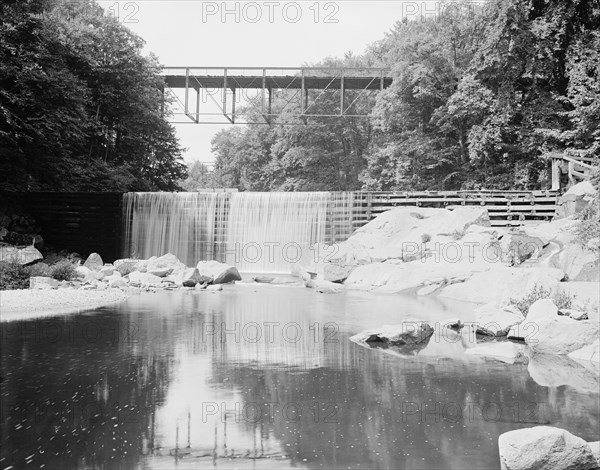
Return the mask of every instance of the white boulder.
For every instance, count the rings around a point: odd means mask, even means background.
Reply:
[[[223,288],[222,284],[214,284],[206,287],[206,290],[209,291],[222,291],[223,289]]]
[[[483,334],[493,336],[505,336],[509,331],[511,327],[520,323],[524,320],[524,317],[518,309],[512,306],[498,307],[493,304],[487,304],[480,307],[476,311],[477,332]]]
[[[122,288],[127,287],[128,283],[126,278],[120,277],[114,277],[109,281],[108,286],[112,288]]]
[[[198,269],[199,275],[212,279],[212,284],[222,284],[242,280],[237,268],[230,265],[216,261],[199,261],[196,267]]]
[[[175,255],[169,253],[159,257],[149,259],[146,264],[146,271],[149,273],[159,277],[164,277],[170,274],[176,274],[181,272],[186,269],[186,265],[178,259]]]
[[[538,426],[527,428],[511,431],[501,434],[498,440],[500,458],[502,468],[508,470],[591,470],[597,468],[597,462],[587,442],[563,429],[546,426]]]
[[[142,272],[146,272],[147,261],[143,260],[130,258],[122,259],[115,260],[113,264],[115,268],[120,274],[124,276],[130,273],[135,271]]]
[[[84,266],[91,270],[97,271],[101,269],[103,267],[104,263],[101,257],[98,253],[91,253],[86,260],[83,265]]]
[[[557,315],[553,318],[549,319],[540,319],[536,321],[527,320],[527,323],[534,326],[532,333],[527,335],[524,339],[532,352],[546,354],[567,354],[577,350],[591,343],[598,337],[599,329],[598,323],[588,320],[582,320],[578,321],[564,316]]]
[[[538,299],[529,307],[527,315],[527,320],[533,322],[548,320],[554,319],[558,314],[558,309],[553,300],[551,299]]]
[[[590,181],[584,181],[574,185],[564,194],[559,198],[557,210],[557,218],[562,218],[574,215],[580,212],[593,202],[596,194],[596,190]]]
[[[534,354],[529,356],[529,362],[527,366],[528,373],[535,382],[543,387],[557,388],[565,385],[581,393],[590,393],[597,394],[600,387],[600,376],[594,367],[589,367],[565,355],[538,354]]]
[[[160,286],[162,281],[161,278],[150,273],[145,272],[143,273],[135,271],[128,275],[130,283],[134,284],[138,284],[142,286]]]

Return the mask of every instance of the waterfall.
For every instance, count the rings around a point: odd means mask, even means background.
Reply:
[[[127,257],[147,258],[172,253],[189,266],[193,266],[200,260],[213,259],[235,265],[241,272],[289,272],[293,263],[306,256],[314,243],[321,242],[331,243],[347,237],[352,230],[351,221],[353,198],[351,193],[307,192],[236,193],[210,192],[204,193],[127,193],[124,198],[124,232],[123,255]]]

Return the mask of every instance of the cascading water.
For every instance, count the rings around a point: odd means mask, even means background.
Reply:
[[[308,192],[262,193],[233,193],[214,192],[210,193],[127,193],[124,199],[124,256],[143,258],[172,253],[189,266],[194,266],[199,260],[214,259],[235,265],[241,272],[290,272],[291,264],[310,254],[310,247],[317,242],[332,243],[346,238],[351,231],[353,198],[351,193]]]

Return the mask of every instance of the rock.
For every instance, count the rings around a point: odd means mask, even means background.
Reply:
[[[77,266],[75,269],[76,272],[78,277],[80,278],[84,278],[90,274],[91,273],[91,269],[89,267],[83,266]]]
[[[346,265],[331,263],[324,263],[323,270],[323,276],[324,280],[328,281],[341,283],[347,279],[350,274],[356,267],[356,265]]]
[[[109,281],[108,285],[112,288],[123,288],[128,286],[128,283],[126,279],[122,277],[114,277]]]
[[[84,264],[84,266],[94,271],[98,271],[103,267],[104,263],[101,257],[98,253],[93,253],[89,255]]]
[[[51,289],[56,288],[60,285],[58,281],[50,277],[35,276],[30,278],[30,289]]]
[[[27,265],[39,260],[43,259],[42,253],[33,246],[28,246],[24,248],[19,248],[12,246],[0,246],[0,261],[13,262],[23,265]]]
[[[320,279],[310,279],[305,281],[305,286],[309,288],[315,288],[319,293],[334,294],[340,293],[344,290],[344,286],[340,284]]]
[[[599,331],[599,327],[598,323],[588,320],[583,320],[577,321],[567,317],[557,315],[551,319],[542,319],[535,321],[531,321],[528,319],[526,323],[535,327],[524,339],[527,344],[533,353],[554,354],[567,354],[582,348],[586,345],[590,344],[597,338]]]
[[[354,232],[347,241],[336,245],[335,252],[328,255],[329,261],[335,264],[350,266],[379,262],[394,258],[406,261],[420,259],[427,247],[423,240],[429,238],[432,244],[440,236],[452,240],[458,235],[462,236],[468,227],[475,224],[489,226],[489,217],[486,208],[472,206],[470,207],[460,207],[453,210],[429,208],[400,207],[384,212],[368,223]]]
[[[503,307],[501,308],[497,307],[493,304],[486,304],[476,310],[477,333],[493,336],[506,336],[511,327],[520,323],[524,320],[524,317],[518,309],[512,306]]]
[[[544,354],[534,354],[530,356],[527,368],[529,374],[534,381],[541,386],[555,388],[563,386],[568,386],[581,393],[588,393],[597,394],[600,387],[600,375],[592,363],[583,364],[567,356]],[[592,367],[586,367],[587,364]]]
[[[582,361],[588,361],[593,363],[600,364],[600,339],[596,338],[596,340],[592,343],[574,351],[568,354],[569,357],[579,362]]]
[[[105,276],[110,276],[114,274],[112,273],[118,272],[115,267],[111,264],[105,264],[101,269],[100,267],[100,272]]]
[[[185,264],[180,261],[175,255],[169,253],[162,256],[148,260],[146,264],[146,271],[149,273],[159,277],[164,277],[170,274],[177,274],[186,269]]]
[[[212,279],[212,284],[222,284],[241,280],[241,277],[236,267],[215,261],[201,261],[196,265],[200,275]]]
[[[196,287],[195,285],[194,290],[198,291],[202,290],[206,290],[207,289],[207,285],[205,284],[196,284]]]
[[[206,288],[207,291],[221,291],[223,290],[223,286],[220,284],[215,284],[211,285],[208,285]]]
[[[397,325],[385,325],[378,329],[366,330],[351,337],[350,340],[357,343],[385,343],[389,345],[398,346],[426,344],[434,333],[434,329],[425,321],[413,319],[408,319]]]
[[[599,468],[600,466],[600,441],[595,441],[597,442],[588,442],[588,446],[589,445],[592,452],[598,463]]]
[[[544,244],[540,238],[529,236],[521,231],[517,233],[512,233],[502,236],[499,243],[501,254],[501,262],[508,263],[512,266],[516,266],[519,265],[528,259],[535,257],[542,251]]]
[[[583,320],[588,319],[587,312],[576,310],[571,309],[567,309],[563,311],[567,313],[569,317],[575,320]]]
[[[586,245],[587,248],[592,251],[599,251],[600,249],[600,237],[594,237],[589,239],[587,244]]]
[[[560,269],[544,267],[519,268],[496,265],[484,271],[473,273],[471,277],[463,283],[449,285],[443,288],[438,296],[476,303],[494,303],[499,306],[511,304],[511,298],[518,297],[518,293],[526,294],[536,286],[542,287],[552,292],[557,292],[559,281],[563,279],[564,274]]]
[[[36,249],[40,250],[44,249],[45,245],[43,238],[41,235],[36,235],[33,237],[32,244]]]
[[[536,322],[550,319],[554,319],[558,314],[558,309],[552,299],[538,299],[529,307],[527,315],[527,321]]]
[[[275,279],[275,277],[265,276],[256,276],[252,278],[253,281],[259,283],[272,283]]]
[[[135,271],[128,274],[130,283],[138,284],[144,287],[151,286],[160,286],[162,279],[159,277],[147,272],[143,273]]]
[[[508,470],[591,470],[597,468],[597,462],[587,442],[562,429],[546,426],[538,426],[527,428],[511,431],[501,434],[498,440],[500,458],[502,468]]]
[[[518,362],[519,358],[524,358],[524,347],[525,346],[506,341],[501,342],[492,342],[479,344],[466,350],[465,353],[471,355],[482,356],[495,359],[510,364]]]
[[[135,259],[129,258],[127,259],[120,259],[116,260],[113,264],[118,272],[123,276],[127,275],[132,272],[136,271],[141,273],[146,272],[146,267],[147,261],[145,260]]]
[[[564,194],[558,199],[558,205],[556,213],[556,217],[560,219],[572,216],[582,211],[593,203],[596,192],[596,190],[590,181],[584,181],[574,185]]]

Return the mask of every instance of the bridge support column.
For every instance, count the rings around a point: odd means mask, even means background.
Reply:
[[[551,189],[552,191],[556,191],[560,190],[560,178],[561,174],[560,161],[558,158],[553,158],[552,161],[552,171],[551,169],[552,177],[552,184]]]

